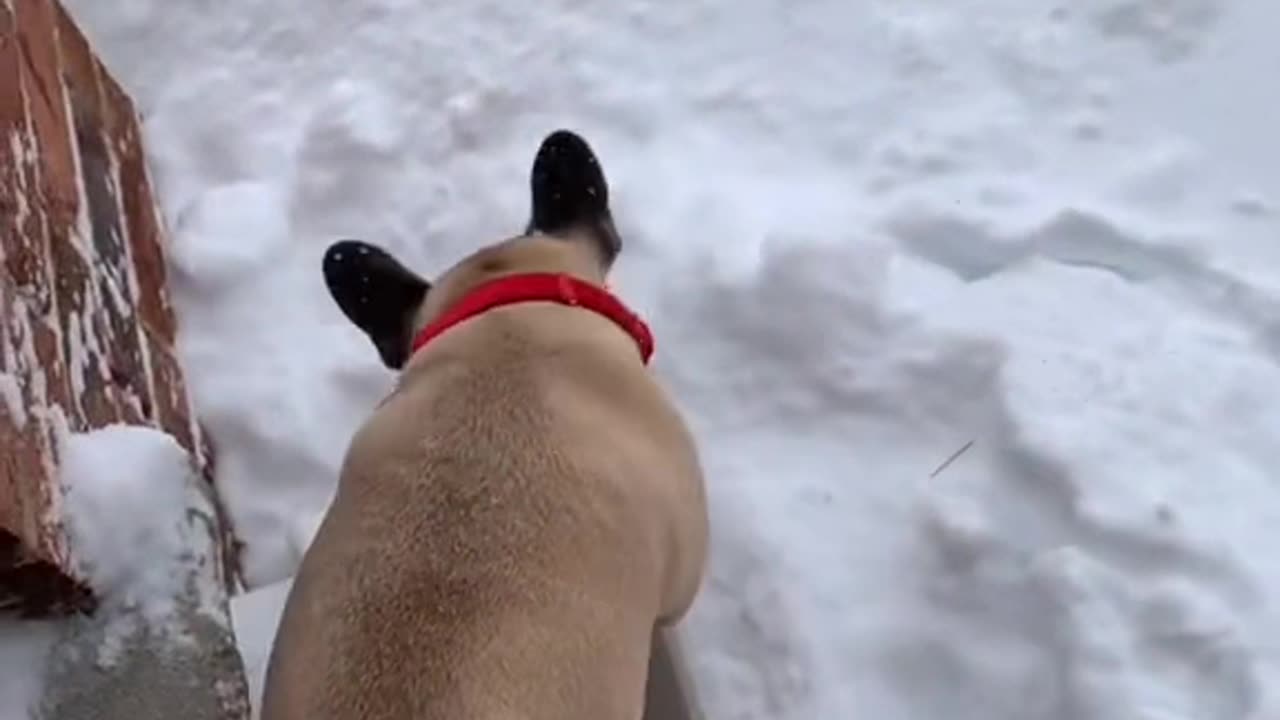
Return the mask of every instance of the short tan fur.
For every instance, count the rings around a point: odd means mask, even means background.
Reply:
[[[524,234],[481,248],[430,284],[373,244],[344,240],[331,246],[323,261],[326,284],[343,313],[372,340],[385,364],[401,372],[395,388],[357,432],[346,454],[336,495],[293,583],[269,662],[262,706],[262,720],[640,720],[652,634],[684,616],[701,585],[709,546],[705,488],[694,441],[675,406],[641,360],[634,340],[615,323],[586,309],[532,301],[492,309],[445,332],[414,354],[409,351],[414,334],[479,283],[514,272],[561,272],[601,284],[622,246],[609,211],[605,178],[590,147],[575,133],[561,130],[546,136],[531,172],[532,218]]]

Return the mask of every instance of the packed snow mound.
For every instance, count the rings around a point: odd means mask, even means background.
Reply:
[[[184,532],[188,479],[193,472],[189,456],[173,437],[149,427],[114,425],[99,430],[65,435],[60,445],[60,480],[65,492],[63,509],[70,546],[74,549],[77,568],[96,593],[129,606],[157,601],[166,602],[174,595],[173,563],[190,549]]]
[[[65,433],[59,442],[60,480],[64,493],[62,509],[68,541],[78,573],[85,578],[104,608],[98,614],[129,616],[130,621],[153,623],[162,631],[166,623],[180,621],[178,604],[196,602],[195,612],[204,612],[215,620],[226,614],[219,604],[225,601],[210,565],[214,548],[214,507],[187,451],[170,435],[155,428],[118,424],[82,433]]]
[[[380,242],[426,275],[524,224],[527,168],[541,136],[559,126],[582,132],[605,164],[625,245],[614,284],[657,333],[655,368],[694,424],[708,469],[714,528],[711,576],[688,624],[693,664],[711,716],[740,720],[835,718],[1034,720],[1260,720],[1280,716],[1280,561],[1265,552],[1280,508],[1274,481],[1280,450],[1280,231],[1280,151],[1270,119],[1280,112],[1276,5],[1215,0],[988,0],[983,2],[712,0],[665,5],[285,1],[224,3],[215,18],[193,4],[140,0],[67,2],[139,104],[172,243],[172,279],[190,385],[219,449],[219,474],[255,586],[289,577],[330,498],[347,440],[392,381],[369,345],[331,304],[318,271],[323,247],[341,236]]]
[[[195,471],[190,455],[168,434],[150,427],[115,425],[80,433],[69,432],[56,412],[51,416],[57,424],[61,515],[75,573],[86,581],[98,600],[95,612],[42,621],[19,620],[0,624],[0,718],[7,720],[62,717],[133,717],[141,706],[156,712],[180,707],[189,716],[206,717],[211,709],[229,706],[243,692],[221,572],[217,565],[214,509],[207,482]]]

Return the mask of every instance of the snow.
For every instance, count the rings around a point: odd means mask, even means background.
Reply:
[[[138,609],[143,617],[157,620],[173,614],[175,599],[183,595],[189,578],[175,569],[196,543],[187,515],[191,500],[193,468],[187,453],[170,434],[143,426],[112,425],[102,429],[69,435],[60,445],[60,480],[64,489],[63,512],[68,539],[78,573],[110,604]]]
[[[330,240],[351,235],[384,244],[425,273],[436,273],[465,251],[524,225],[527,166],[542,135],[560,125],[582,131],[605,163],[626,245],[613,284],[650,321],[658,339],[656,366],[698,433],[710,484],[714,529],[711,575],[688,623],[692,665],[710,715],[719,718],[1261,720],[1280,716],[1280,559],[1267,551],[1279,514],[1274,469],[1280,462],[1280,251],[1276,243],[1280,156],[1270,119],[1280,110],[1275,4],[1200,0],[903,0],[549,4],[228,0],[214,18],[198,3],[68,0],[69,7],[137,101],[172,245],[172,281],[191,389],[219,450],[218,481],[244,541],[249,584],[266,587],[291,575],[330,497],[347,440],[392,381],[365,340],[333,307],[322,286],[318,259]],[[236,603],[245,653],[260,660],[279,604],[266,595]]]
[[[19,623],[13,622],[0,623],[0,717],[4,720],[26,720],[32,716],[44,690],[44,665],[57,636],[58,623],[53,621],[27,621]]]
[[[0,399],[4,404],[4,410],[18,428],[25,426],[27,416],[27,411],[23,399],[21,387],[15,375],[0,372]]]
[[[73,617],[59,620],[0,623],[0,719],[22,720],[53,690],[45,681],[52,664],[81,664],[73,632],[101,632],[101,642],[91,650],[97,669],[114,667],[143,624],[156,633],[185,643],[181,603],[195,603],[194,613],[218,618],[216,589],[209,588],[210,578],[195,568],[207,566],[210,540],[192,516],[209,512],[186,451],[169,434],[147,427],[113,425],[85,433],[71,433],[59,424],[59,480],[63,491],[61,511],[75,570],[93,589],[100,603],[92,622]],[[68,639],[58,651],[59,638]]]
[[[253,710],[257,711],[256,698],[260,697],[264,685],[266,669],[276,629],[292,584],[292,579],[287,579],[234,596],[230,603],[231,620],[234,626],[247,680],[250,697],[255,699]]]

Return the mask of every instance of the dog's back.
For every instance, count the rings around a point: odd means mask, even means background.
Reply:
[[[354,437],[345,459],[336,497],[295,580],[273,651],[263,710],[263,720],[492,718],[639,719],[654,624],[677,620],[689,606],[701,579],[706,551],[706,509],[696,451],[682,420],[638,358],[633,340],[605,317],[561,304],[531,302],[493,309],[449,330],[404,364],[398,387]],[[584,272],[582,248],[563,238],[520,237],[476,254],[445,275],[411,317],[415,331],[478,283],[508,273],[552,270]],[[559,230],[599,243],[576,225]]]

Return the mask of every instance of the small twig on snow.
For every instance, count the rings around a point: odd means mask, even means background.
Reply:
[[[948,467],[957,459],[974,445],[975,440],[970,440],[953,453],[936,468],[930,475],[931,479],[936,477]]]

